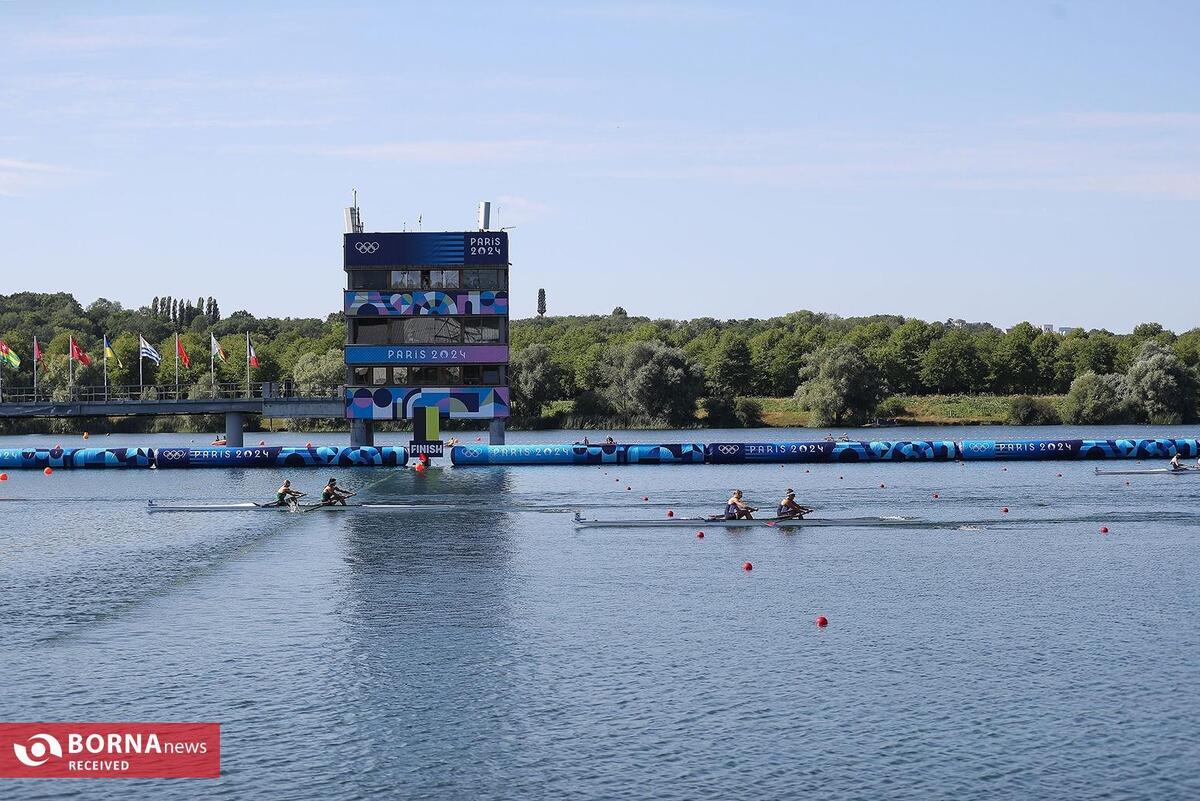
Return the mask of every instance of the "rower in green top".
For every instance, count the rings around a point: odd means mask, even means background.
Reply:
[[[345,490],[337,486],[336,478],[331,477],[325,486],[322,491],[321,504],[327,506],[337,504],[346,505],[346,499],[353,496],[354,492]]]
[[[264,505],[273,507],[294,506],[297,504],[297,499],[307,494],[291,488],[290,480],[285,480],[277,491],[275,501],[269,503]]]

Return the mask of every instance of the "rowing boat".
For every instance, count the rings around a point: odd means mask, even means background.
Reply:
[[[901,526],[920,522],[911,518],[895,517],[871,517],[832,519],[793,517],[787,518],[729,519],[722,517],[701,517],[683,518],[675,517],[651,520],[647,519],[583,519],[577,511],[573,523],[578,528],[647,528],[670,527],[709,528],[767,527],[790,528],[794,527],[865,526]]]
[[[422,511],[444,511],[452,509],[451,505],[427,504],[352,503],[344,505],[302,504],[296,507],[286,506],[270,506],[249,502],[235,503],[187,504],[163,504],[148,500],[147,512],[249,512],[256,511],[267,512],[346,511],[382,511],[399,512]]]
[[[1095,470],[1095,475],[1196,475],[1200,475],[1200,469],[1193,467],[1183,468],[1177,470],[1169,467],[1165,468],[1136,469],[1124,470],[1103,470],[1097,467]]]

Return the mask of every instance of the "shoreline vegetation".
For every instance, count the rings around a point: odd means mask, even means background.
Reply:
[[[673,320],[633,317],[619,306],[607,315],[517,318],[509,322],[511,429],[680,429],[716,427],[796,427],[849,428],[890,425],[1023,425],[1143,423],[1166,425],[1197,421],[1200,380],[1200,327],[1176,334],[1151,321],[1124,335],[1102,330],[1045,331],[1025,322],[1008,329],[956,319],[935,323],[894,315],[845,318],[803,310],[763,320]],[[347,339],[344,318],[336,311],[325,318],[258,318],[243,310],[223,317],[216,299],[181,300],[162,296],[135,310],[102,298],[84,307],[69,293],[0,295],[0,339],[13,354],[3,367],[4,392],[29,391],[35,336],[43,354],[38,363],[38,395],[57,401],[69,399],[68,377],[73,366],[74,386],[101,386],[107,338],[107,384],[139,387],[139,340],[145,337],[164,357],[160,365],[141,361],[146,390],[175,385],[175,341],[192,359],[179,369],[179,389],[200,398],[213,391],[209,353],[218,385],[246,385],[247,336],[252,337],[259,364],[252,371],[252,382],[284,382],[300,393],[330,393],[347,379],[341,348]],[[150,418],[0,420],[0,432],[212,432],[224,428],[219,415]],[[346,420],[264,421],[250,417],[248,430],[345,431]],[[71,342],[92,354],[91,365],[70,363]],[[478,429],[479,421],[448,421],[446,431]],[[403,423],[382,423],[380,432],[407,430]]]

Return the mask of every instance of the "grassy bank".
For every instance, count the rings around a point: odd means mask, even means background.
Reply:
[[[904,412],[895,416],[895,423],[910,425],[986,425],[1007,423],[1010,409],[1014,396],[972,395],[940,395],[918,396],[898,395],[895,402],[903,406]],[[774,398],[764,397],[755,399],[762,405],[764,424],[774,427],[802,427],[808,424],[810,415],[792,398]],[[1063,396],[1043,396],[1057,407]]]

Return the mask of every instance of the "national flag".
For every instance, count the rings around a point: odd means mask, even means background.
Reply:
[[[111,346],[112,345],[105,334],[103,341],[104,354],[106,358],[115,361],[118,367],[123,368],[123,364]]]
[[[43,352],[41,349],[36,336],[33,339],[33,346],[34,362],[43,362]]]
[[[218,341],[210,331],[211,349],[211,354],[224,363],[227,359],[227,355]]]
[[[176,339],[176,346],[177,354],[184,368],[190,368],[190,359],[182,344],[180,337],[177,334]]]
[[[17,354],[4,342],[0,340],[0,361],[8,365],[13,369],[18,369],[21,363],[21,361]]]
[[[70,343],[70,358],[75,360],[85,366],[90,366],[92,362],[88,355],[72,337]]]
[[[139,358],[145,358],[150,360],[156,365],[161,364],[161,357],[157,350],[146,341],[143,337],[139,335]]]
[[[248,357],[249,365],[254,368],[258,368],[260,366],[253,347],[248,336],[247,341]]]

